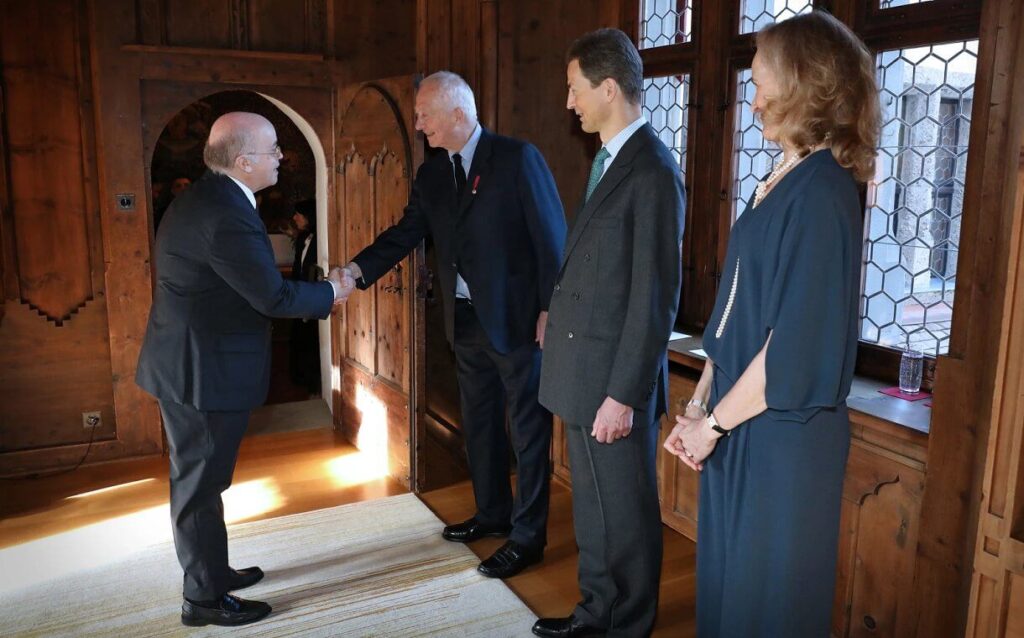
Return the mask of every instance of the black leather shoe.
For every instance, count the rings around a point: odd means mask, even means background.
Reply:
[[[254,566],[239,570],[231,569],[231,574],[230,585],[228,590],[232,591],[247,588],[259,582],[264,576],[264,572],[258,567]]]
[[[479,564],[478,571],[484,575],[493,578],[509,578],[519,573],[529,566],[541,561],[543,557],[543,549],[532,549],[510,540],[501,547],[490,557]]]
[[[502,525],[496,526],[486,525],[479,522],[473,517],[461,523],[450,525],[445,527],[442,533],[443,538],[449,541],[466,543],[474,541],[487,536],[495,536],[500,537],[507,536],[511,531],[511,525]]]
[[[575,638],[601,636],[605,633],[602,629],[589,626],[573,615],[565,618],[541,618],[534,624],[532,631],[535,635],[550,638]]]
[[[213,601],[193,601],[185,599],[182,606],[181,619],[182,624],[188,626],[203,626],[207,625],[234,626],[252,623],[265,618],[271,611],[271,606],[265,602],[245,600],[225,593],[221,598]]]

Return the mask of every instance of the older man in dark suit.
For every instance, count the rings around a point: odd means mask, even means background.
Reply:
[[[584,131],[599,134],[603,145],[595,157],[583,201],[575,217],[550,307],[539,400],[565,421],[572,475],[575,531],[580,554],[578,572],[582,600],[569,617],[540,619],[532,629],[536,635],[558,637],[596,635],[631,637],[650,635],[656,615],[662,544],[655,464],[660,416],[665,413],[667,400],[667,345],[677,311],[681,279],[681,248],[685,197],[678,166],[641,115],[642,65],[638,52],[624,32],[604,29],[581,36],[568,51],[568,105],[579,117]]]
[[[184,625],[237,625],[258,621],[272,611],[267,603],[239,599],[228,592],[253,585],[264,576],[258,566],[236,571],[229,566],[221,493],[230,485],[239,445],[251,410],[265,401],[270,377],[270,317],[323,318],[354,289],[354,282],[336,268],[324,282],[285,281],[277,270],[271,244],[256,209],[254,193],[276,183],[281,152],[273,125],[263,117],[252,113],[228,113],[214,123],[203,155],[210,172],[171,203],[157,235],[154,256],[157,286],[135,378],[138,385],[159,399],[170,455],[170,500],[175,546],[184,574],[184,598],[181,617]]]
[[[506,578],[541,560],[546,540],[549,493],[549,453],[552,417],[537,401],[542,346],[548,306],[566,232],[564,215],[554,182],[541,154],[531,144],[490,133],[478,124],[473,93],[463,79],[450,72],[438,72],[422,80],[415,100],[416,126],[434,148],[445,149],[427,160],[417,172],[410,201],[401,220],[353,258],[349,266],[360,288],[366,288],[396,264],[430,234],[437,251],[447,335],[455,350],[464,434],[477,511],[470,520],[444,528],[445,539],[464,543],[486,536],[510,536],[508,541],[478,567],[485,576]],[[509,442],[517,460],[517,489],[513,498],[509,478]],[[510,430],[506,435],[506,407]]]

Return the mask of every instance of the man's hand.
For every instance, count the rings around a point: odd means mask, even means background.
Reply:
[[[630,434],[632,428],[633,408],[623,404],[610,397],[606,398],[598,410],[592,428],[591,435],[600,443],[611,443]]]
[[[536,327],[536,341],[542,350],[544,346],[544,338],[548,314],[548,311],[541,311],[539,314]]]
[[[347,270],[352,278],[355,280],[361,279],[363,276],[361,269],[358,264],[351,260],[344,268],[344,270]]]
[[[355,280],[349,270],[338,267],[333,267],[326,278],[334,284],[335,292],[335,297],[334,302],[335,308],[347,300],[347,299],[356,288],[355,284]]]

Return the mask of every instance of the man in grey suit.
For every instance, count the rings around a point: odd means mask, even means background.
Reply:
[[[276,183],[281,152],[273,125],[259,114],[237,112],[224,115],[213,122],[203,159],[211,171],[177,198],[167,210],[155,239],[154,262],[156,281],[153,303],[137,369],[136,383],[159,400],[170,455],[170,501],[175,547],[184,574],[181,622],[186,625],[238,625],[258,621],[272,611],[267,603],[240,599],[228,593],[257,583],[264,575],[258,566],[235,571],[229,565],[221,493],[230,485],[239,446],[251,409],[265,402],[270,376],[271,317],[323,318],[354,289],[354,280],[334,268],[326,282],[284,281],[276,267],[269,238],[257,212],[254,193]]]
[[[604,28],[580,37],[568,53],[568,108],[576,111],[584,131],[599,134],[603,145],[594,160],[587,189],[568,236],[563,262],[550,304],[540,387],[540,402],[565,421],[572,475],[574,520],[579,556],[578,576],[582,599],[569,617],[539,619],[532,629],[537,636],[646,636],[652,631],[656,612],[662,550],[662,536],[655,466],[660,416],[665,413],[668,387],[667,345],[677,312],[681,280],[681,243],[686,199],[676,162],[641,115],[642,65],[637,49],[623,32]]]

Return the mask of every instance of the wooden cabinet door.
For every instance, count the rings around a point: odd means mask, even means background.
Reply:
[[[423,368],[423,250],[421,245],[366,291],[357,292],[349,298],[340,317],[332,321],[332,341],[340,383],[335,384],[336,415],[340,416],[342,432],[374,463],[387,463],[388,473],[413,491],[421,487],[422,418],[418,418],[422,401],[417,400],[425,384]],[[338,144],[337,215],[330,222],[332,263],[345,263],[401,217],[409,197],[413,176],[422,160],[422,144],[413,127],[413,108],[416,77],[405,76],[356,84],[341,91]]]

